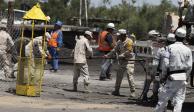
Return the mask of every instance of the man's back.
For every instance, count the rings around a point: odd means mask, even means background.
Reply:
[[[89,42],[88,41],[84,36],[80,36],[79,39],[76,40],[76,45],[74,49],[74,63],[86,63],[86,51],[92,52],[92,48],[89,46]]]
[[[191,69],[192,65],[192,53],[190,49],[181,42],[175,42],[175,43],[169,46],[169,54],[170,52],[169,61],[169,67],[170,71],[183,70],[187,70]]]

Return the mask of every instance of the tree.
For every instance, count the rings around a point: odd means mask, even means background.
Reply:
[[[139,7],[134,6],[135,1],[137,0],[122,0],[122,3],[118,4],[114,6],[108,7],[106,5],[111,3],[114,0],[102,0],[103,4],[101,6],[97,7],[91,7],[90,4],[90,0],[88,0],[88,8],[89,6],[88,12],[89,18],[100,18],[107,19],[120,20],[122,24],[116,24],[117,29],[118,28],[126,28],[131,33],[135,33],[137,36],[137,38],[143,38],[149,30],[155,29],[161,31],[162,29],[163,20],[165,12],[169,11],[171,12],[175,12],[177,11],[177,7],[176,7],[168,0],[161,0],[161,1],[160,5],[155,6],[148,4],[143,4],[143,6]],[[47,3],[41,4],[41,7],[45,13],[47,15],[51,17],[51,21],[52,23],[58,20],[60,20],[64,22],[64,24],[71,25],[78,25],[71,21],[72,16],[73,17],[79,17],[79,4],[80,0],[49,0],[49,2]],[[21,4],[24,3],[28,5],[30,8],[39,0],[16,0],[15,4],[15,8],[17,9],[21,9]],[[8,7],[7,6],[3,1],[4,0],[0,0],[0,9],[4,10]],[[89,24],[92,26],[98,26],[102,28],[107,24],[101,23],[97,23],[99,24],[93,23],[96,25]]]

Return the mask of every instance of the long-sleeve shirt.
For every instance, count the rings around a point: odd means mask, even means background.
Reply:
[[[86,59],[87,51],[88,51],[90,55],[93,55],[93,51],[89,44],[88,38],[87,40],[84,36],[79,36],[78,40],[77,38],[76,40],[76,44],[74,50],[74,63],[87,63]]]
[[[0,53],[6,53],[6,52],[11,50],[11,49],[14,44],[14,43],[10,35],[5,31],[1,30],[0,33],[0,39],[1,37],[0,46]]]
[[[113,50],[109,53],[108,52],[107,56],[113,57],[111,56],[118,55],[118,57],[123,58],[125,58],[125,60],[120,60],[121,64],[122,62],[126,62],[126,60],[130,60],[130,59],[134,58],[133,49],[133,41],[131,39],[127,38],[126,39],[126,40],[122,42],[122,41],[119,40],[117,43],[117,44]]]
[[[176,42],[173,44],[169,45],[168,49],[169,51],[169,71],[174,71],[185,70],[187,74],[189,74],[192,68],[192,51],[186,46],[181,42]],[[179,80],[181,75],[178,75],[174,74],[176,75],[171,76],[173,75],[170,76],[174,77],[175,81],[177,79]]]
[[[167,74],[167,68],[169,64],[169,58],[168,60],[169,56],[169,53],[167,47],[161,47],[163,48],[159,48],[155,57],[155,63],[158,65],[157,70],[158,72],[158,69],[161,73],[161,78],[164,78]]]

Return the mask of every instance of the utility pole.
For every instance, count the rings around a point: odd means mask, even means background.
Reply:
[[[82,0],[80,0],[80,8],[79,21],[79,25],[82,26]]]
[[[85,0],[85,16],[86,22],[86,26],[88,26],[88,13],[87,4],[87,0]]]
[[[7,24],[7,30],[10,35],[11,35],[11,32],[13,28],[14,20],[14,0],[8,0],[8,11]]]

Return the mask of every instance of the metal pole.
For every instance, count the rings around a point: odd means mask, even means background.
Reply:
[[[80,0],[80,14],[79,21],[79,25],[82,26],[82,0]]]
[[[8,15],[7,19],[8,17],[7,22],[7,30],[10,35],[11,35],[11,32],[13,28],[14,20],[14,7],[13,9],[14,5],[14,2],[13,1],[9,1],[8,4]]]
[[[85,0],[85,14],[86,22],[86,26],[88,26],[88,15],[87,4],[87,0]]]

